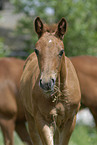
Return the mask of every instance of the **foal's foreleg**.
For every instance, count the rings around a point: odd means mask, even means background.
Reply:
[[[32,145],[32,143],[29,135],[27,131],[27,129],[25,123],[26,122],[17,122],[16,125],[15,129],[19,136],[23,142],[27,143],[27,145]]]
[[[68,145],[71,135],[75,127],[76,120],[76,116],[73,118],[69,119],[63,128],[62,133],[61,131],[60,141],[60,145]]]
[[[49,124],[50,123],[47,123],[41,115],[42,114],[37,113],[36,118],[35,116],[36,122],[36,123],[40,137],[41,137],[42,143],[44,145],[54,145],[54,123],[53,122]]]
[[[26,117],[28,124],[29,131],[32,142],[33,145],[42,145],[39,135],[37,130],[36,125],[34,118],[29,114],[31,113],[29,113],[26,111],[25,110]]]

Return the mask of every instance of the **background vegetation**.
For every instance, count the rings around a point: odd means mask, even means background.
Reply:
[[[33,22],[36,16],[41,16],[39,17],[45,21],[43,22],[50,23],[56,23],[63,17],[65,17],[67,21],[68,25],[68,29],[67,34],[66,34],[64,39],[64,43],[66,54],[66,55],[70,56],[81,55],[87,55],[85,54],[92,55],[97,55],[97,1],[95,0],[60,0],[62,1],[58,0],[32,0],[11,0],[11,1],[15,6],[15,11],[18,13],[22,13],[25,15],[20,20],[18,24],[17,31],[20,34],[28,35],[30,36],[26,43],[26,50],[28,51],[31,49],[30,48],[35,46],[35,42],[37,41],[37,36],[34,31],[33,24]]]

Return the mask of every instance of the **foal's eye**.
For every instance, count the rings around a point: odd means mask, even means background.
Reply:
[[[38,57],[39,54],[39,50],[35,49],[35,52]]]
[[[65,50],[61,50],[59,53],[60,58],[62,55],[63,55],[64,51]]]

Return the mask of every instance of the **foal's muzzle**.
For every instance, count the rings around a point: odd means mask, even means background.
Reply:
[[[40,87],[45,91],[53,91],[54,87],[55,81],[56,80],[52,79],[47,82],[44,82],[41,78],[40,81]]]

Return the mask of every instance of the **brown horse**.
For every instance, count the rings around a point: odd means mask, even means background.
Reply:
[[[21,84],[20,88],[21,94],[21,98],[24,105],[27,119],[31,138],[34,145],[41,145],[39,144],[48,145],[67,145],[70,138],[72,132],[75,126],[76,117],[76,113],[77,113],[79,109],[81,96],[80,91],[80,89],[78,79],[74,68],[70,60],[65,56],[64,47],[62,40],[66,31],[67,25],[66,21],[63,17],[61,20],[58,24],[55,31],[49,29],[47,33],[45,27],[47,25],[44,25],[39,17],[38,16],[35,20],[35,28],[36,32],[38,35],[39,39],[36,45],[35,52],[30,55],[27,60],[25,66],[21,79]]]
[[[25,118],[23,106],[19,97],[19,83],[22,72],[23,64],[24,66],[24,61],[19,59],[11,58],[1,58],[0,61],[0,125],[3,133],[4,139],[4,144],[7,145],[13,145],[13,133],[15,129],[16,131],[22,140],[22,141],[26,142],[30,145],[31,145],[31,142],[28,134],[26,129],[25,122],[26,121]]]
[[[77,56],[79,57],[74,57],[70,58],[72,62],[75,67],[76,71],[78,75],[79,80],[81,88],[82,98],[82,102],[85,106],[89,107],[89,108],[93,115],[95,120],[96,125],[97,127],[97,57],[89,56]]]

